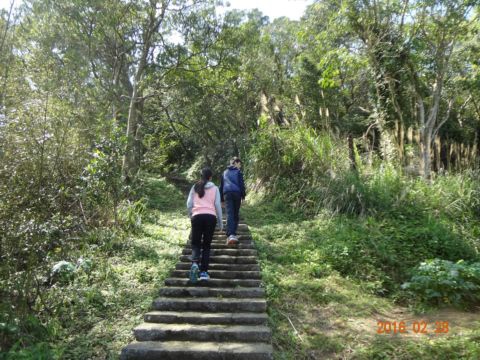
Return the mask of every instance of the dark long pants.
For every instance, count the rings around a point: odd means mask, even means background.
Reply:
[[[208,271],[211,244],[216,224],[216,216],[209,214],[199,214],[192,217],[191,221],[192,229],[191,235],[192,257],[192,261],[197,262],[201,259],[200,271]]]
[[[239,221],[239,213],[241,202],[241,194],[234,192],[229,192],[224,195],[226,204],[227,220],[227,236],[232,235],[236,235],[238,225]]]

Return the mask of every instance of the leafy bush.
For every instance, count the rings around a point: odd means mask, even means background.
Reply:
[[[409,282],[404,283],[401,287],[420,302],[428,304],[436,304],[467,305],[477,303],[480,299],[480,262],[470,264],[461,260],[455,263],[450,261],[438,259],[424,261],[414,270],[414,274]]]
[[[70,262],[62,260],[54,265],[51,272],[52,273],[52,277],[62,283],[67,283],[73,279],[74,275],[76,269],[74,264]]]

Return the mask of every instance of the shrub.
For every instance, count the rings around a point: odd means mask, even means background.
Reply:
[[[419,302],[427,304],[449,304],[457,306],[462,305],[470,305],[480,301],[480,262],[470,264],[461,260],[455,263],[450,261],[438,259],[424,261],[414,270],[413,275],[410,281],[403,284],[402,287],[409,295],[416,298]]]

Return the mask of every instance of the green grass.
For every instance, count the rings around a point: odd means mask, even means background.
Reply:
[[[259,254],[268,300],[268,307],[276,359],[430,359],[434,358],[455,359],[478,359],[480,314],[454,309],[450,310],[430,308],[427,316],[433,325],[436,321],[449,321],[452,331],[447,335],[428,336],[376,335],[377,320],[400,321],[405,318],[410,323],[423,316],[407,305],[415,305],[403,297],[399,287],[409,276],[409,270],[428,257],[457,258],[462,256],[475,258],[475,251],[471,245],[471,230],[467,241],[462,236],[465,229],[459,230],[461,222],[443,217],[406,215],[402,218],[389,216],[350,217],[324,212],[315,217],[307,217],[278,200],[269,201],[268,197],[257,194],[250,197],[248,204],[242,208],[242,215],[250,226]]]
[[[23,329],[17,345],[8,353],[0,353],[0,359],[93,359],[118,359],[121,348],[133,340],[132,330],[134,326],[140,323],[166,277],[173,268],[188,236],[188,220],[184,208],[185,197],[180,191],[162,179],[147,178],[143,187],[147,201],[147,212],[139,229],[134,233],[122,233],[109,230],[97,230],[91,233],[84,239],[83,246],[74,253],[70,253],[68,259],[73,262],[81,256],[92,260],[93,268],[91,273],[77,272],[74,282],[64,285],[56,284],[48,289],[43,298],[44,304],[36,304],[41,322],[34,326],[42,335],[26,337],[33,333],[32,329]]]

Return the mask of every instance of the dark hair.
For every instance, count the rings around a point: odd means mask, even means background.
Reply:
[[[230,165],[233,165],[239,163],[241,164],[242,162],[239,157],[235,157],[237,156],[233,157],[230,161]]]
[[[213,173],[211,169],[207,167],[206,167],[202,169],[201,174],[201,180],[197,182],[194,186],[195,191],[199,196],[201,199],[205,194],[205,186],[206,184],[213,175]]]

